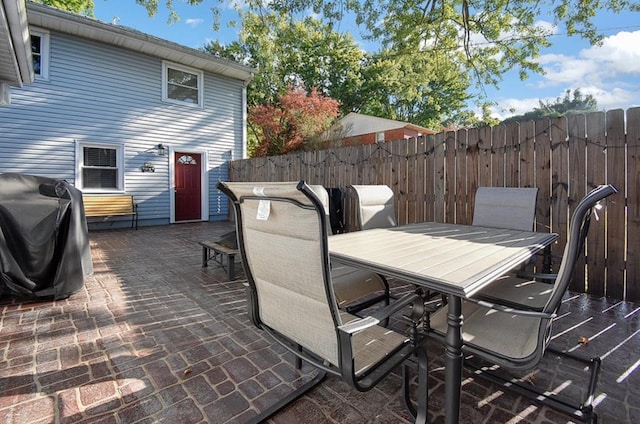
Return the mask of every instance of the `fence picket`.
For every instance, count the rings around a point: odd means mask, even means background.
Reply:
[[[640,299],[640,108],[632,108],[627,111],[627,129],[628,185],[627,189],[628,197],[627,202],[628,208],[627,215],[628,219],[627,224],[627,246],[626,279],[627,283],[625,295],[630,299]]]
[[[445,222],[450,223],[455,223],[455,207],[456,185],[456,143],[456,133],[452,131],[446,133],[445,144],[445,177],[444,186],[445,184],[444,198]]]
[[[606,183],[606,159],[605,114],[601,112],[595,112],[587,115],[587,158],[586,183],[589,190],[602,184]],[[601,224],[593,226],[590,230],[587,239],[587,252],[588,292],[598,296],[603,296],[605,292],[606,268],[606,257],[605,244],[608,218],[606,213],[600,213]]]
[[[619,109],[606,112],[607,144],[607,182],[613,184],[618,190],[617,196],[607,204],[608,224],[607,245],[607,281],[606,294],[618,299],[624,298],[625,292],[624,276],[625,272],[625,257],[624,253],[625,243],[625,158],[624,111]],[[617,283],[609,285],[609,281]]]
[[[567,116],[568,138],[567,136],[569,162],[568,167],[569,175],[568,179],[569,185],[569,208],[568,213],[570,217],[579,201],[583,198],[586,193],[586,180],[585,182],[586,168],[585,158],[586,152],[586,127],[585,116],[580,114]],[[577,261],[570,289],[575,291],[584,292],[587,290],[585,278],[586,255],[585,257],[586,249],[581,254]]]

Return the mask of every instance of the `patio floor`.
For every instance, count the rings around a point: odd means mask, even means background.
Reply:
[[[87,279],[83,289],[64,301],[24,302],[0,298],[0,423],[219,423],[242,423],[294,386],[314,375],[308,366],[297,372],[290,356],[250,324],[247,316],[243,275],[229,283],[224,270],[212,266],[201,269],[201,251],[197,241],[213,239],[233,229],[229,222],[190,224],[90,232],[95,274]],[[596,408],[601,423],[640,423],[640,305],[577,295],[568,297],[554,326],[554,344],[590,355],[599,354],[603,359],[603,369],[597,391]],[[359,393],[336,378],[330,378],[271,420],[275,423],[395,423],[410,422],[399,397],[401,377],[395,372],[369,393]],[[570,417],[540,406],[465,372],[460,415],[461,423],[571,423]],[[579,366],[550,354],[527,379],[572,394],[587,384],[587,376]],[[430,422],[443,423],[443,385],[442,347],[430,346]],[[589,338],[588,344],[580,344],[581,337]]]

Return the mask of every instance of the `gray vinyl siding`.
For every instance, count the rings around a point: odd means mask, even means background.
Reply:
[[[228,215],[227,199],[215,188],[217,181],[227,179],[227,161],[242,155],[242,81],[204,72],[204,108],[162,102],[162,59],[51,31],[50,36],[50,64],[48,81],[37,80],[33,85],[12,90],[12,106],[0,109],[0,149],[3,159],[0,165],[0,172],[18,172],[65,179],[75,184],[76,166],[75,162],[76,142],[124,144],[125,162],[125,191],[133,195],[138,205],[139,219],[157,223],[168,222],[170,214],[169,171],[169,155],[157,157],[155,147],[159,142],[176,150],[208,152],[209,220],[226,219]],[[145,161],[153,163],[156,172],[141,172],[140,168]]]

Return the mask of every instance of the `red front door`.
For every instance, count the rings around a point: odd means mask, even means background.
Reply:
[[[201,155],[192,153],[175,152],[175,221],[200,220],[201,218]]]

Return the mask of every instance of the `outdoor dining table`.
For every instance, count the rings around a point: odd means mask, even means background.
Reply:
[[[440,292],[448,296],[448,327],[445,339],[445,422],[449,424],[458,423],[459,415],[462,369],[462,344],[461,327],[463,323],[461,309],[462,299],[470,297],[500,276],[527,260],[533,255],[557,239],[558,234],[430,222],[425,222],[389,228],[381,228],[336,235],[329,237],[328,243],[331,260],[353,266],[367,269]]]

